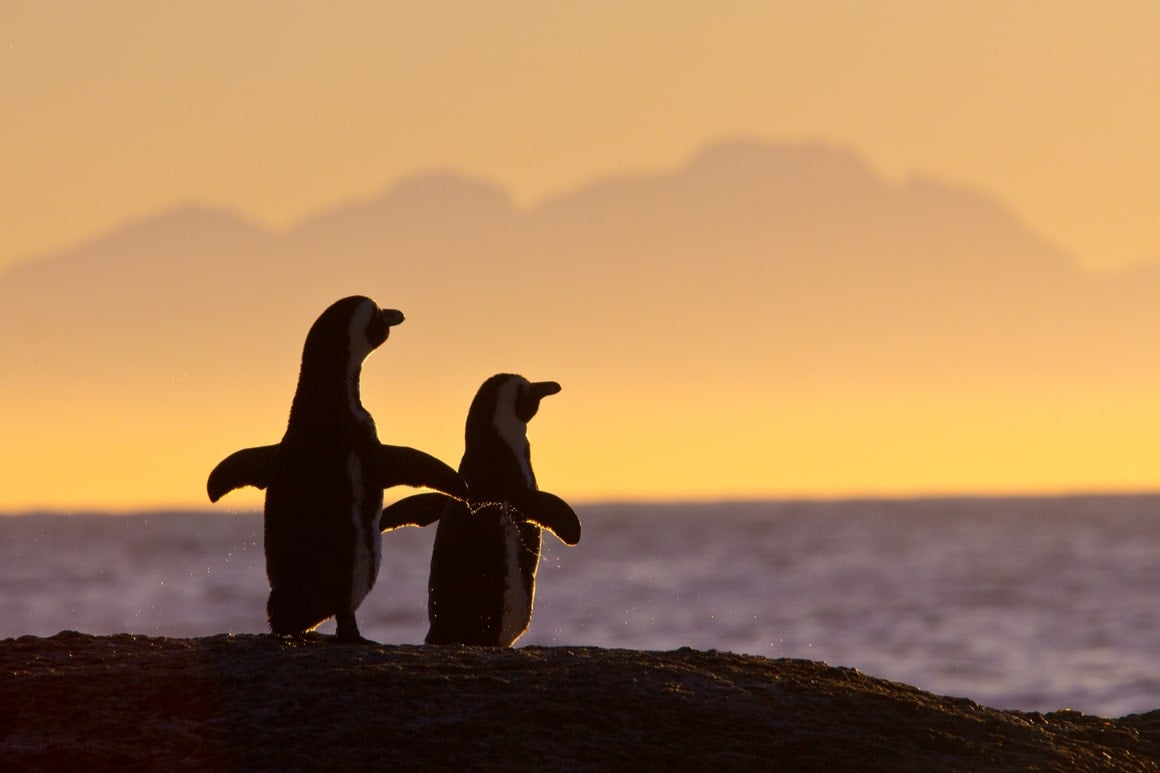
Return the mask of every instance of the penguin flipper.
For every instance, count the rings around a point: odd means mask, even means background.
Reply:
[[[253,486],[259,489],[265,489],[268,484],[275,456],[279,448],[278,444],[239,450],[225,458],[211,471],[207,483],[207,491],[211,502],[215,502],[228,492],[246,486]]]
[[[413,526],[421,527],[429,525],[440,518],[445,508],[453,499],[442,493],[433,493],[429,492],[410,496],[400,500],[384,508],[380,522],[380,531],[386,531],[402,527]]]
[[[455,499],[466,500],[468,495],[467,487],[458,473],[445,463],[428,454],[409,447],[401,446],[381,445],[378,457],[379,481],[384,489],[399,485],[430,488],[443,493]]]
[[[581,525],[577,514],[564,500],[547,492],[528,489],[523,492],[512,502],[524,520],[531,522],[549,531],[567,545],[572,546],[579,542],[581,533]]]

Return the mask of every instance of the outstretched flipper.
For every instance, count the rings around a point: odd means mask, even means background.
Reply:
[[[384,489],[399,485],[431,488],[459,500],[467,500],[468,488],[458,473],[448,465],[424,452],[409,447],[386,445],[381,445],[378,457],[379,465],[379,481]]]
[[[448,504],[456,500],[441,493],[422,493],[402,499],[384,508],[380,522],[380,532],[408,526],[424,527],[433,523],[441,517]]]
[[[561,498],[544,491],[524,489],[511,502],[519,512],[522,518],[549,531],[567,545],[572,546],[579,542],[581,533],[581,525],[578,517],[571,507]]]
[[[228,492],[246,486],[253,486],[259,489],[265,489],[269,482],[275,456],[279,448],[278,444],[244,449],[236,452],[225,458],[211,471],[207,483],[207,491],[211,502],[215,502]]]

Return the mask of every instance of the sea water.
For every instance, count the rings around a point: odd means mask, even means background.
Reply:
[[[1066,708],[1110,717],[1160,708],[1160,497],[1049,498],[578,506],[584,536],[572,549],[545,534],[532,625],[518,645],[581,645],[666,650],[681,646],[821,661],[999,708],[1045,711]],[[264,631],[265,580],[261,514],[217,512],[128,515],[29,515],[0,518],[0,638],[52,634],[68,629],[95,634],[126,633],[179,637]],[[384,643],[421,643],[426,632],[426,585],[434,527],[385,533],[383,566],[376,586],[357,613],[363,635]]]

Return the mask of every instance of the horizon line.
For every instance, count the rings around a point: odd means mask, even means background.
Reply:
[[[1099,499],[1137,499],[1160,498],[1160,488],[1098,489],[1032,490],[1001,492],[944,492],[816,494],[683,497],[611,497],[578,498],[570,502],[574,507],[610,508],[719,507],[771,504],[808,504],[903,503],[970,501],[1048,501]],[[225,508],[213,504],[201,505],[166,504],[154,506],[143,505],[123,506],[37,506],[8,509],[0,506],[0,518],[39,516],[80,516],[135,517],[185,515],[248,515],[263,514],[262,506]]]

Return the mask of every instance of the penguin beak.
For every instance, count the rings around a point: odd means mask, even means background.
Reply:
[[[556,394],[560,392],[562,388],[559,383],[550,381],[544,382],[535,382],[531,384],[531,393],[537,400],[547,396]]]
[[[372,318],[365,332],[367,340],[372,350],[388,340],[390,327],[402,323],[404,319],[402,312],[394,309],[380,309]]]
[[[518,418],[525,422],[530,421],[538,412],[540,401],[543,397],[557,393],[562,390],[557,382],[536,382],[529,384],[528,389],[516,397],[515,411]]]

